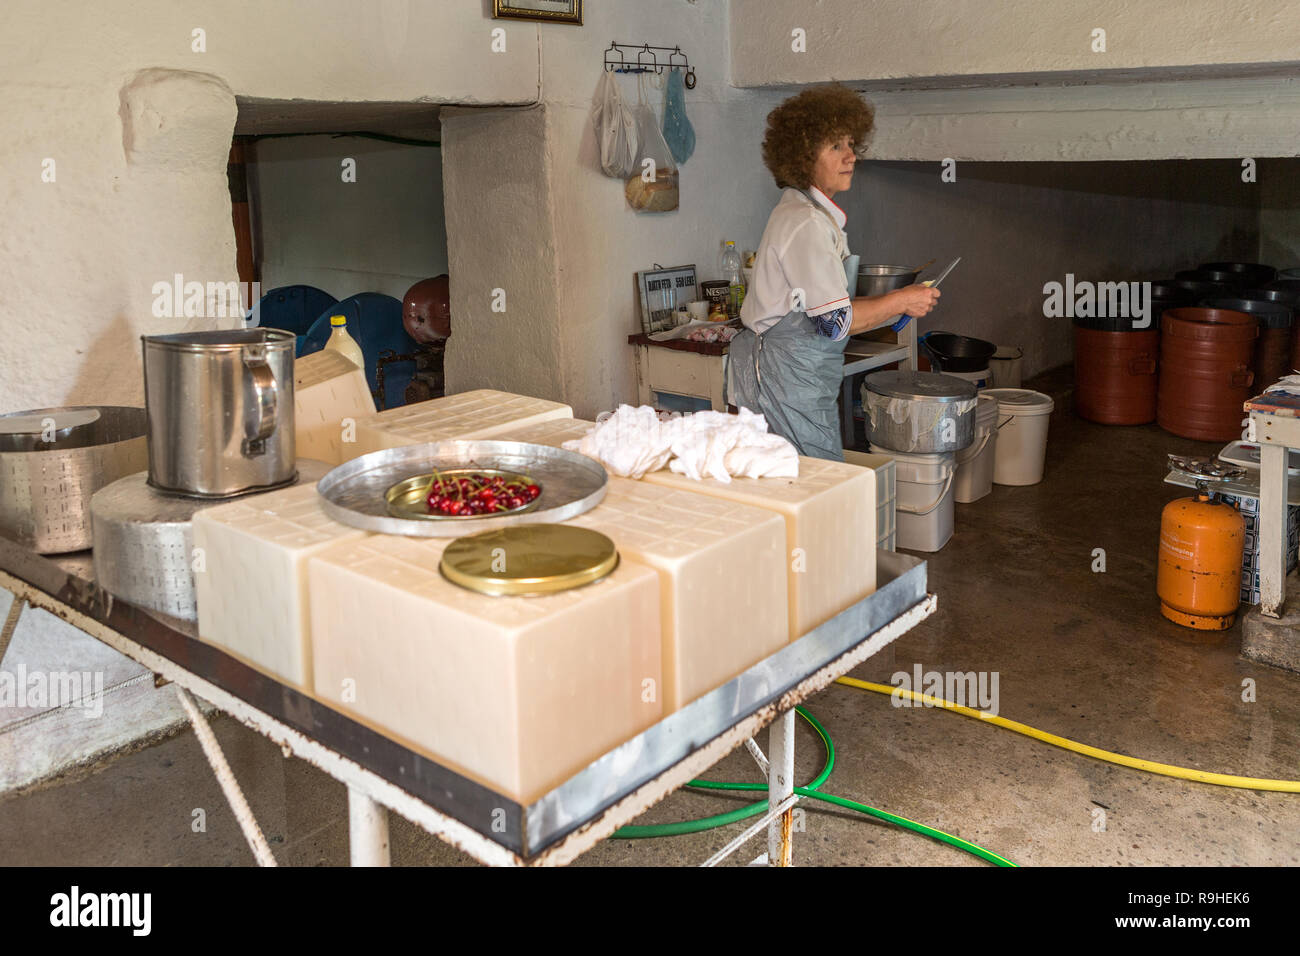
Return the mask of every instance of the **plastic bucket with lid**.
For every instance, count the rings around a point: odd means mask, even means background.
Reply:
[[[997,484],[1017,486],[1033,485],[1041,481],[1043,474],[1050,416],[1055,404],[1049,396],[1033,390],[1006,388],[1002,389],[987,389],[981,394],[997,398],[999,406],[998,434],[996,446],[993,481]]]
[[[905,453],[872,444],[871,451],[894,459],[896,471],[896,522],[897,546],[908,550],[935,552],[941,549],[952,536],[954,523],[953,488],[955,473],[954,452],[926,453]]]
[[[992,490],[1000,405],[998,399],[985,391],[978,396],[975,423],[975,439],[971,446],[956,453],[955,461],[957,470],[954,482],[954,500],[959,503],[972,503],[989,494]]]
[[[989,363],[991,378],[989,384],[993,387],[1019,387],[1021,383],[1021,368],[1023,356],[1023,351],[1019,347],[1011,346],[998,346]]]

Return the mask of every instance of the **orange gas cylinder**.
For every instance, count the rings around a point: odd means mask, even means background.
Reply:
[[[1223,630],[1232,626],[1238,608],[1245,528],[1244,519],[1235,506],[1224,503],[1211,493],[1199,491],[1195,497],[1177,499],[1166,505],[1162,514],[1158,558],[1157,589],[1163,616],[1180,625],[1201,630]]]

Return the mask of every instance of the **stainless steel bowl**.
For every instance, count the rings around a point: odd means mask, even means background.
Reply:
[[[39,553],[67,553],[92,547],[91,496],[104,486],[148,467],[147,418],[144,408],[113,406],[77,406],[17,412],[3,418],[39,416],[53,421],[53,434],[25,433],[7,435],[0,456],[0,534],[13,539]],[[61,441],[58,424],[65,413],[98,411],[96,419],[72,428]]]
[[[338,522],[372,532],[428,537],[452,537],[525,523],[559,523],[589,511],[604,499],[609,477],[601,464],[592,458],[564,449],[521,442],[490,440],[456,440],[400,447],[369,453],[334,468],[316,485],[324,512]],[[413,476],[461,468],[518,472],[530,475],[543,490],[533,510],[497,515],[483,515],[463,520],[432,521],[391,516],[387,493],[395,484]]]
[[[856,296],[876,296],[914,284],[920,273],[907,268],[892,265],[871,264],[859,266],[857,287]]]

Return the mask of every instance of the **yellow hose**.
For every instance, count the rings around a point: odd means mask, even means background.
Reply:
[[[932,706],[953,711],[1080,754],[1115,764],[1166,776],[1221,786],[1277,792],[1300,793],[1300,781],[1254,778],[1209,772],[1163,764],[1106,751],[997,716],[993,716],[931,695],[924,695],[899,687],[877,684],[842,676],[837,683],[890,696],[897,695]]]

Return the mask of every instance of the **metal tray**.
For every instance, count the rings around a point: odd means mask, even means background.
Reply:
[[[482,440],[478,441],[447,441],[395,448],[368,454],[332,469],[317,485],[324,511],[338,522],[372,532],[428,537],[453,537],[525,523],[562,522],[593,509],[604,498],[609,478],[601,463],[578,453],[552,447],[519,442]],[[386,491],[399,481],[432,471],[457,468],[492,469],[529,473],[543,489],[533,510],[498,516],[484,516],[462,521],[433,521],[396,517],[389,515]]]

